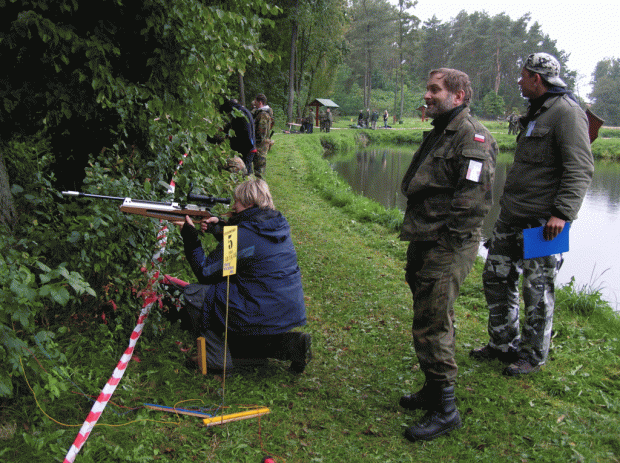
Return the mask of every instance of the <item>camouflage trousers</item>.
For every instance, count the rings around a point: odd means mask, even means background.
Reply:
[[[265,173],[266,169],[267,158],[267,154],[270,149],[271,145],[271,140],[265,139],[257,145],[257,152],[254,157],[253,161],[254,173],[257,178],[262,178]]]
[[[544,364],[549,352],[555,301],[554,285],[557,274],[563,262],[562,254],[530,259],[523,259],[523,230],[498,221],[495,226],[491,240],[483,274],[483,285],[489,311],[488,330],[490,338],[489,346],[504,352],[519,352],[519,356],[527,360],[534,365]],[[523,275],[524,321],[522,331],[520,327],[519,278]]]
[[[455,320],[454,303],[458,295],[460,286],[470,271],[476,258],[480,240],[471,238],[458,243],[449,242],[442,238],[438,242],[422,241],[411,241],[407,251],[406,280],[412,292],[414,315],[412,329],[415,351],[427,381],[438,383],[445,387],[453,385],[456,379],[458,369],[455,358],[455,335],[454,326]]]

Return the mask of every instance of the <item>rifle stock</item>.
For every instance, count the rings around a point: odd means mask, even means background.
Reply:
[[[89,194],[73,191],[63,191],[62,195],[84,197],[98,199],[121,201],[120,211],[130,214],[134,214],[162,220],[175,221],[183,221],[186,215],[202,219],[211,217],[210,209],[217,203],[226,204],[230,204],[230,198],[218,198],[211,196],[206,196],[189,194],[188,199],[196,202],[199,204],[183,204],[175,202],[162,202],[143,200],[138,200],[126,197],[117,197]]]

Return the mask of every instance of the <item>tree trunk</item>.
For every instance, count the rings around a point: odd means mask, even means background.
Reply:
[[[364,78],[363,97],[363,110],[365,110],[367,106],[367,100],[368,80],[368,76],[367,72],[364,72]]]
[[[295,100],[297,103],[297,117],[302,119],[306,114],[307,99],[302,97],[301,95],[304,82],[304,76],[306,73],[306,67],[309,54],[303,52],[308,49],[309,45],[308,43],[311,33],[303,29],[300,37],[297,33],[297,50],[295,64],[295,79],[294,90]]]
[[[299,4],[299,0],[295,0],[294,10],[295,9],[291,31],[291,46],[289,68],[289,84],[288,95],[287,118],[287,122],[295,122],[293,118],[293,109],[295,90],[294,86],[295,80],[295,70],[296,50],[296,46],[298,34],[298,24]]]
[[[400,87],[399,82],[399,77],[397,74],[395,77],[395,83],[394,100],[394,104],[392,109],[393,109],[391,113],[393,115],[397,113],[399,88]]]
[[[402,72],[401,73],[401,79],[400,83],[401,89],[400,111],[399,117],[399,121],[403,121],[404,103],[404,78]]]
[[[239,73],[238,75],[239,81],[239,101],[241,105],[246,106],[245,101],[245,96],[244,79],[243,74]]]
[[[494,90],[496,94],[499,94],[499,90],[501,81],[501,69],[500,54],[500,50],[498,45],[497,49],[496,60],[496,76],[495,81]]]
[[[17,214],[11,192],[10,184],[3,156],[3,153],[0,147],[0,225],[5,225],[12,234],[17,222]]]
[[[404,95],[403,74],[402,68],[403,64],[403,20],[402,18],[404,5],[402,0],[399,3],[400,10],[399,8],[398,27],[399,28],[398,45],[399,52],[398,59],[398,75],[397,84],[400,88],[401,95],[399,116],[399,120],[402,120],[403,114]],[[396,114],[396,106],[395,109],[394,114]]]
[[[366,109],[369,109],[371,104],[372,81],[372,64],[371,53],[370,48],[367,53],[367,88],[365,106]]]

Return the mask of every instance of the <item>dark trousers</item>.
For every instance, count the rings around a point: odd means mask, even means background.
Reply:
[[[234,359],[265,359],[270,358],[282,360],[294,360],[296,342],[302,333],[294,332],[270,335],[251,335],[229,332],[225,350],[225,337],[223,333],[209,329],[200,329],[201,311],[190,305],[186,305],[179,313],[182,328],[189,331],[197,337],[201,336],[205,338],[207,363],[208,368],[214,370],[224,370],[224,358],[226,354],[226,370],[234,368]]]
[[[224,370],[224,356],[226,352],[226,370],[234,368],[235,362],[245,363],[241,360],[251,360],[272,358],[282,360],[292,360],[295,353],[295,341],[302,334],[298,332],[292,332],[274,335],[244,335],[236,333],[229,333],[225,350],[225,336],[208,329],[200,334],[206,339],[206,349],[207,365],[209,369]]]
[[[255,155],[255,151],[252,151],[244,156],[243,159],[244,163],[246,167],[247,174],[249,175],[253,173],[253,164]]]

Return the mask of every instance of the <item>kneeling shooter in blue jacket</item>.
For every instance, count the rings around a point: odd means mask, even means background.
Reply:
[[[239,184],[235,190],[232,217],[226,222],[216,216],[201,221],[201,230],[213,234],[220,241],[214,251],[206,255],[202,247],[197,230],[189,217],[181,223],[185,254],[200,285],[200,297],[204,299],[201,310],[193,310],[189,304],[186,313],[194,331],[207,339],[207,361],[210,369],[222,369],[224,361],[224,338],[227,298],[227,278],[230,278],[228,292],[228,345],[226,368],[232,368],[234,358],[273,358],[291,361],[290,372],[297,374],[302,373],[311,357],[311,338],[309,334],[290,330],[306,324],[305,304],[300,272],[288,222],[275,208],[267,183],[260,179],[251,179]],[[236,274],[224,278],[222,270],[224,249],[222,234],[224,225],[238,226],[237,261]]]

